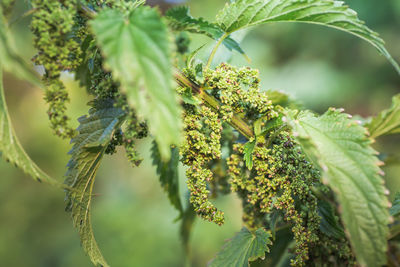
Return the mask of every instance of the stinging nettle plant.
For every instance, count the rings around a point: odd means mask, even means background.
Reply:
[[[279,260],[288,262],[293,266],[382,266],[388,264],[387,254],[389,241],[400,233],[397,220],[400,213],[400,197],[391,205],[388,200],[377,152],[371,146],[375,139],[384,135],[400,133],[400,95],[394,96],[392,106],[365,123],[355,120],[340,109],[331,108],[322,115],[301,109],[283,93],[261,90],[258,70],[230,65],[225,62],[214,62],[219,48],[224,46],[236,56],[247,56],[232,33],[272,22],[304,22],[333,28],[355,35],[371,44],[400,72],[400,67],[385,49],[383,40],[360,20],[355,12],[341,1],[325,0],[232,0],[218,13],[214,22],[192,17],[185,6],[173,7],[164,14],[140,0],[30,0],[31,27],[37,52],[33,59],[34,64],[45,68],[41,77],[18,54],[13,47],[8,18],[14,4],[13,0],[3,0],[0,5],[0,78],[6,70],[44,89],[51,127],[56,135],[71,140],[72,146],[64,184],[50,177],[31,160],[17,140],[7,110],[2,83],[0,83],[0,150],[3,158],[20,168],[35,179],[64,189],[66,196],[66,210],[70,212],[81,239],[82,246],[95,266],[109,266],[96,243],[91,226],[90,208],[96,173],[104,154],[113,154],[118,146],[123,146],[132,165],[137,167],[142,161],[135,148],[135,141],[144,138],[153,138],[152,155],[163,188],[180,215],[183,245],[188,249],[190,229],[196,215],[201,218],[220,225],[224,224],[224,213],[212,203],[216,197],[234,192],[243,202],[243,227],[209,262],[210,266],[249,266],[249,262],[262,258],[272,267]],[[68,93],[60,78],[61,72],[71,72],[92,97],[89,114],[79,118],[80,127],[72,130],[66,111]],[[206,62],[200,60],[198,53],[203,47],[190,51],[187,32],[211,37],[213,47]],[[178,184],[178,163],[185,165],[190,198],[186,203],[180,199]],[[276,247],[286,247],[286,253],[276,253]]]

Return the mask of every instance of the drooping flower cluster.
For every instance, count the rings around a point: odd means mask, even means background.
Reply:
[[[80,44],[74,37],[74,27],[77,25],[75,19],[77,14],[75,1],[41,0],[33,0],[32,5],[35,10],[31,24],[31,28],[34,35],[34,43],[38,53],[34,58],[35,64],[44,66],[45,71],[44,78],[44,82],[46,86],[45,101],[49,103],[48,114],[52,127],[56,134],[64,138],[68,138],[74,136],[74,130],[68,126],[68,118],[66,115],[66,104],[69,100],[68,93],[59,78],[63,71],[71,71],[78,67],[80,62]]]
[[[196,212],[203,218],[221,225],[224,223],[224,219],[223,212],[217,210],[215,206],[210,202],[209,197],[210,192],[206,185],[213,179],[213,173],[207,166],[210,161],[221,158],[221,145],[220,143],[222,128],[221,122],[216,113],[206,106],[200,106],[196,108],[193,106],[186,110],[184,117],[184,141],[180,150],[183,157],[183,163],[189,167],[186,172],[188,180],[188,187],[191,194],[190,200]]]
[[[309,259],[309,246],[315,244],[318,240],[318,232],[320,220],[317,210],[317,200],[312,191],[312,187],[319,182],[320,175],[306,159],[301,152],[300,147],[296,145],[287,132],[283,132],[274,138],[270,146],[266,146],[265,142],[256,144],[252,155],[254,164],[253,170],[248,170],[244,164],[243,153],[244,155],[244,149],[242,144],[235,145],[236,153],[232,155],[228,161],[229,171],[231,178],[232,191],[238,192],[242,198],[245,206],[244,221],[250,228],[255,228],[262,227],[262,214],[268,214],[280,210],[283,214],[284,220],[293,224],[292,230],[296,244],[295,253],[297,256],[292,265],[297,266]]]

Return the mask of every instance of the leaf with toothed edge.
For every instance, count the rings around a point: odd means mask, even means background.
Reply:
[[[250,143],[250,141],[245,144],[244,147],[244,158],[246,166],[249,170],[251,170],[253,166],[253,152],[256,144],[256,140],[254,140],[252,141]]]
[[[366,41],[375,47],[379,52],[385,56],[400,74],[400,68],[396,61],[394,60],[384,46],[384,42],[377,33],[368,28],[357,16],[356,12],[345,5],[343,1],[325,0],[238,0],[230,4],[226,4],[225,8],[221,10],[217,16],[217,24],[228,34],[244,28],[267,23],[276,22],[296,22],[316,24],[333,28],[350,33]]]
[[[76,190],[66,192],[67,203],[66,210],[71,212],[74,225],[78,230],[83,248],[90,258],[94,265],[104,267],[108,265],[103,257],[95,240],[91,224],[91,215],[90,206],[92,199],[92,194],[96,173],[106,149],[115,131],[121,124],[125,114],[120,108],[114,107],[113,101],[109,100],[96,100],[91,103],[93,107],[89,112],[89,116],[84,116],[79,119],[80,125],[77,130],[79,134],[71,140],[73,146],[70,152],[71,158],[67,165],[68,169],[64,183]]]
[[[223,36],[225,32],[217,25],[213,23],[207,21],[202,18],[195,19],[190,15],[189,8],[185,6],[180,6],[169,9],[166,13],[166,18],[168,19],[170,27],[175,30],[180,31],[187,31],[193,33],[203,34],[215,40],[219,40]],[[228,36],[224,39],[222,43],[230,50],[234,50],[242,54],[246,53],[242,49],[237,41],[232,38]]]
[[[174,82],[171,55],[171,44],[168,34],[168,29],[156,9],[145,6],[141,6],[129,10],[124,13],[114,9],[106,9],[99,12],[95,19],[90,22],[91,27],[96,37],[97,43],[105,58],[105,67],[111,71],[114,79],[121,83],[121,90],[126,94],[128,104],[136,109],[137,116],[147,121],[150,132],[155,138],[164,159],[168,159],[170,155],[170,145],[180,143],[181,135],[181,108],[178,104],[178,98],[173,86]]]
[[[371,122],[366,125],[369,130],[371,138],[375,139],[380,136],[392,134],[396,134],[400,133],[400,93],[392,98],[392,105],[389,109],[382,111],[377,117],[373,118]]]
[[[208,267],[223,267],[227,266],[242,267],[249,267],[249,261],[253,261],[259,258],[264,259],[266,252],[269,252],[269,248],[268,246],[272,244],[271,239],[270,241],[271,235],[262,228],[257,229],[256,231],[252,232],[245,227],[243,227],[240,232],[235,235],[231,240],[227,242],[223,248],[209,264]]]
[[[179,149],[175,147],[171,149],[171,158],[167,161],[163,161],[157,146],[155,142],[153,142],[152,147],[152,153],[153,165],[157,167],[157,172],[161,185],[166,192],[171,203],[179,212],[181,217],[183,214],[183,210],[180,197],[179,190],[179,175],[178,171],[179,155]]]
[[[287,120],[304,152],[315,164],[321,168],[324,182],[328,184],[335,192],[340,206],[341,217],[358,262],[361,266],[383,266],[386,262],[387,238],[389,233],[388,226],[389,220],[387,192],[383,184],[384,182],[381,176],[382,172],[378,166],[380,162],[376,156],[376,152],[371,147],[371,140],[367,138],[367,130],[356,122],[351,120],[349,115],[335,109],[331,109],[321,116],[317,116],[307,111],[300,112],[294,111],[287,111]]]

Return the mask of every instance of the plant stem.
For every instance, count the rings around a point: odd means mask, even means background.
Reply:
[[[179,71],[175,71],[175,78],[178,84],[182,86],[189,87],[191,88],[193,93],[198,97],[209,107],[218,112],[220,108],[220,102],[212,96],[205,91],[203,87],[190,80],[186,77]],[[255,136],[251,126],[250,126],[241,118],[237,115],[235,113],[230,120],[229,124],[238,131],[244,136],[249,140]]]
[[[211,65],[213,59],[219,47],[225,39],[229,34],[228,33],[224,33],[219,39],[215,46],[214,47],[208,59],[207,63],[205,67],[205,70],[207,70]]]

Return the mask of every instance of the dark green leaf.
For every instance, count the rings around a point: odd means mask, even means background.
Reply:
[[[228,34],[241,29],[261,24],[273,22],[297,22],[317,24],[330,27],[350,33],[368,42],[380,51],[392,64],[400,75],[400,68],[399,66],[384,47],[384,41],[379,37],[377,33],[371,30],[365,25],[363,21],[359,20],[356,12],[345,5],[343,1],[323,0],[238,0],[233,3],[226,5],[217,16],[218,25]]]
[[[264,230],[265,229],[260,228],[254,232],[249,231],[246,227],[243,227],[241,231],[238,233],[228,242],[225,245],[222,249],[210,263],[208,267],[224,267],[228,266],[243,267],[249,267],[249,261],[253,261],[259,258],[264,258],[266,252],[270,252],[268,246],[272,244],[270,238],[270,234]]]
[[[386,263],[386,257],[389,217],[388,208],[388,200],[385,194],[385,190],[381,176],[382,172],[378,166],[379,162],[376,156],[376,152],[370,147],[371,141],[367,136],[367,130],[351,119],[347,115],[335,109],[331,109],[319,118],[309,112],[302,112],[297,115],[290,114],[288,118],[298,142],[300,143],[304,151],[322,170],[324,180],[336,193],[343,222],[358,261],[360,265],[381,266]]]
[[[173,85],[173,68],[170,56],[170,44],[166,25],[162,21],[156,9],[142,6],[123,13],[117,10],[107,10],[101,11],[91,25],[99,46],[106,59],[106,65],[112,72],[114,78],[121,82],[122,90],[126,93],[129,104],[135,108],[138,116],[147,120],[150,132],[154,135],[163,158],[168,158],[170,154],[170,145],[180,143],[181,118],[180,117],[181,111]]]
[[[397,95],[392,98],[392,106],[388,109],[383,111],[369,123],[367,125],[368,130],[369,130],[371,138],[376,138],[384,135],[400,133],[400,94]]]
[[[124,114],[120,108],[114,107],[113,102],[108,100],[102,100],[93,102],[93,107],[89,112],[89,116],[84,116],[79,119],[80,125],[77,130],[79,134],[72,140],[73,146],[70,152],[71,158],[67,165],[68,167],[65,183],[74,189],[74,191],[67,191],[67,205],[66,210],[71,211],[74,226],[78,228],[82,246],[95,266],[108,266],[100,251],[100,250],[95,240],[91,224],[91,206],[93,188],[96,174],[102,158],[115,130],[121,125]]]
[[[179,189],[179,175],[178,170],[179,156],[179,152],[178,148],[171,148],[171,158],[167,161],[163,161],[157,146],[153,141],[152,150],[153,165],[157,167],[157,173],[159,176],[161,185],[166,192],[171,203],[180,213],[181,216],[183,211],[180,198]]]
[[[321,200],[318,203],[318,212],[321,217],[320,230],[325,234],[330,237],[332,237],[338,239],[345,238],[344,230],[343,229],[340,224],[338,219],[335,215],[335,210],[328,202]]]
[[[389,211],[391,216],[396,216],[400,215],[400,193],[396,193],[395,199],[394,200],[392,204],[392,206]]]
[[[223,36],[225,32],[217,25],[213,23],[207,21],[202,18],[195,19],[190,15],[189,8],[184,6],[180,6],[169,9],[165,14],[169,21],[169,25],[174,29],[178,31],[187,31],[193,33],[197,33],[206,35],[211,38],[215,40],[219,39]],[[230,37],[228,37],[223,40],[223,44],[230,50],[235,50],[244,55],[244,52],[236,41]]]

